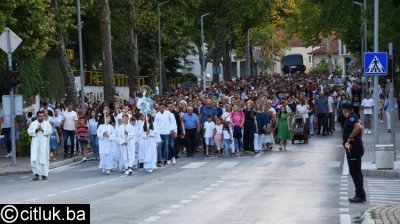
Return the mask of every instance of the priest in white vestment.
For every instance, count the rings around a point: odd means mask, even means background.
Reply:
[[[41,175],[43,180],[47,180],[48,175],[49,171],[49,141],[50,135],[53,131],[50,123],[44,120],[44,114],[42,110],[37,113],[37,119],[31,123],[27,131],[32,138],[31,145],[31,163],[32,171],[34,175],[33,180],[38,180]]]

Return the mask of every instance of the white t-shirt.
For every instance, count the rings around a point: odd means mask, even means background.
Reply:
[[[217,125],[215,126],[216,134],[222,134],[223,129],[223,125],[221,124],[219,125]]]
[[[209,122],[207,121],[205,122],[204,123],[204,127],[205,131],[204,134],[204,138],[212,138],[213,136],[213,131],[215,127],[215,123],[213,121]]]
[[[69,112],[68,110],[63,113],[63,119],[64,123],[63,125],[65,130],[75,131],[76,130],[75,121],[78,121],[78,117],[76,112],[74,111]]]
[[[308,118],[308,105],[305,104],[305,105],[298,104],[296,107],[296,109],[298,112],[299,114],[300,112],[301,116],[302,114],[304,119]]]
[[[231,112],[224,112],[221,116],[221,117],[224,121],[225,122],[230,122],[231,124]]]
[[[227,130],[223,130],[223,139],[231,139],[231,135]]]
[[[364,107],[364,114],[371,114],[373,113],[373,109],[368,107],[372,107],[374,106],[374,102],[372,98],[366,99],[368,98],[364,98],[362,101],[361,106]]]
[[[328,96],[328,111],[329,113],[333,113],[333,104],[334,102],[332,97],[330,96]]]

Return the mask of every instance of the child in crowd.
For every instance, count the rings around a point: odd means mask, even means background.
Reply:
[[[223,126],[221,118],[217,118],[216,121],[216,125],[214,129],[214,140],[216,147],[218,153],[220,157],[222,156],[223,140]]]
[[[228,122],[227,121],[224,125],[223,123],[223,132],[222,130],[223,136],[223,140],[224,144],[223,148],[224,152],[224,156],[225,158],[229,156],[232,149],[231,149],[233,137],[230,126]]]
[[[204,136],[206,148],[206,156],[208,157],[210,154],[211,150],[210,148],[214,145],[213,140],[213,134],[214,132],[215,124],[212,120],[212,116],[210,115],[207,116],[207,120],[208,121],[204,122]]]
[[[79,119],[79,123],[77,127],[77,135],[78,137],[79,147],[81,150],[83,158],[82,161],[86,161],[87,148],[89,136],[89,130],[84,118],[83,117]]]
[[[55,157],[58,146],[60,141],[57,130],[56,130],[54,122],[49,123],[51,124],[52,128],[52,132],[50,136],[50,160],[55,161],[56,159]]]

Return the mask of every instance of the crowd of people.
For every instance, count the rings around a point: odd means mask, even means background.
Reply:
[[[39,112],[51,126],[49,160],[55,160],[55,155],[62,146],[64,150],[64,159],[82,154],[84,162],[89,148],[93,152],[93,160],[99,160],[99,167],[107,174],[114,170],[130,175],[134,168],[143,168],[150,173],[158,167],[174,164],[180,156],[190,157],[197,153],[202,153],[206,156],[230,157],[272,150],[286,151],[289,147],[287,142],[291,140],[295,114],[303,118],[303,135],[307,138],[317,135],[328,136],[335,132],[335,122],[339,122],[343,128],[345,118],[342,112],[342,105],[348,101],[352,104],[355,112],[359,117],[360,109],[367,115],[374,106],[367,93],[363,95],[360,76],[344,79],[342,83],[331,84],[328,76],[320,75],[299,74],[291,76],[275,74],[273,75],[243,78],[212,84],[204,93],[201,88],[184,88],[178,87],[169,91],[163,95],[155,95],[148,91],[134,93],[131,98],[124,100],[115,95],[111,102],[103,101],[92,102],[86,98],[86,112],[68,102],[56,102],[54,106],[49,102],[44,102]],[[371,128],[366,124],[366,133],[370,133]],[[34,119],[32,115],[27,119],[30,124]],[[382,106],[387,110],[385,101]],[[368,122],[369,116],[363,116]],[[37,134],[37,127],[35,133],[30,136]]]

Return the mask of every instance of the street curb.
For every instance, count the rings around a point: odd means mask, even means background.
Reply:
[[[376,223],[374,219],[371,218],[371,216],[370,212],[375,210],[379,207],[372,207],[374,208],[370,208],[366,210],[363,214],[361,218],[362,218],[363,222],[360,224],[374,224]]]
[[[377,177],[395,178],[400,178],[400,171],[398,170],[385,170],[367,169],[363,169],[362,172],[364,176]]]
[[[77,162],[82,161],[83,156],[77,156],[75,157],[50,163],[49,168],[50,170],[56,168],[64,166]],[[4,176],[19,175],[28,174],[32,174],[32,170],[30,169],[28,170],[22,170],[7,172],[0,172],[0,176]],[[90,153],[88,153],[86,157],[90,158],[91,156],[92,158],[93,154],[91,151]]]

